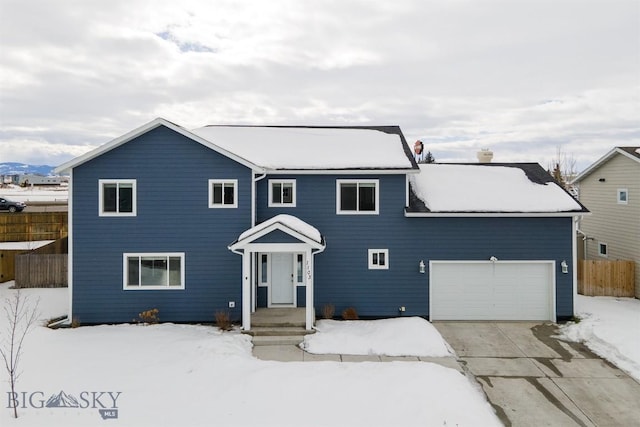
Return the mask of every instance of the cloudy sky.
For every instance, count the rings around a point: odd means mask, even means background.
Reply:
[[[438,161],[474,161],[477,149],[491,148],[495,161],[535,161],[547,167],[559,148],[582,169],[615,146],[640,145],[640,0],[439,0],[215,0],[203,1],[181,0],[0,0],[0,160],[57,165],[161,116],[189,129],[211,124],[400,125],[409,143],[420,137]]]

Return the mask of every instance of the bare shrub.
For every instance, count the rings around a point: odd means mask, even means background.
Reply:
[[[324,319],[333,319],[335,312],[335,306],[332,304],[327,304],[322,307],[322,315]]]
[[[357,312],[357,310],[353,307],[347,307],[342,313],[342,318],[345,320],[358,320],[359,318]]]
[[[80,320],[78,316],[74,316],[71,323],[71,328],[77,328],[81,326],[81,324]]]
[[[230,330],[232,325],[230,320],[230,316],[228,311],[216,311],[215,316],[216,324],[219,329],[223,331],[227,331]]]
[[[138,319],[134,319],[134,322],[138,323],[149,324],[156,324],[160,322],[159,314],[159,310],[156,308],[144,311],[138,314]]]

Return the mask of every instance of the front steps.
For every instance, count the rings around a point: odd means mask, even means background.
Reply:
[[[252,336],[252,341],[254,346],[280,345],[297,345],[303,342],[305,335],[315,333],[315,330],[306,330],[305,313],[305,308],[265,308],[256,310],[252,315],[251,320],[251,330],[242,332]]]

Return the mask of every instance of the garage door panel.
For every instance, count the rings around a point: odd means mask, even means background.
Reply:
[[[432,262],[430,270],[430,318],[436,320],[552,320],[553,263],[548,262]]]

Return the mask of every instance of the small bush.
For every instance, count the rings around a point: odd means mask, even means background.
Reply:
[[[216,324],[219,329],[223,331],[227,331],[231,329],[231,325],[230,316],[228,311],[216,311],[215,316]]]
[[[335,312],[335,306],[332,304],[327,304],[322,307],[322,317],[325,319],[333,319]]]
[[[138,319],[133,321],[137,323],[150,324],[156,324],[160,322],[159,314],[159,310],[156,308],[155,308],[142,312],[138,314]]]
[[[342,313],[342,318],[345,320],[355,320],[359,319],[356,309],[353,307],[347,307]]]
[[[78,316],[74,316],[72,319],[71,326],[71,328],[77,328],[81,326],[81,324],[80,320]]]

